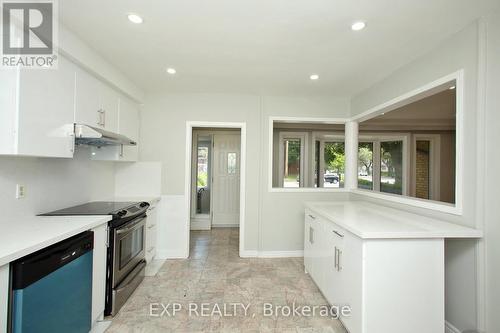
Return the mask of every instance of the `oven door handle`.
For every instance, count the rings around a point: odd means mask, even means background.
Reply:
[[[145,218],[146,217],[141,217],[138,221],[129,226],[125,228],[118,229],[116,230],[116,234],[120,235],[121,234],[127,233],[129,232],[138,226]]]

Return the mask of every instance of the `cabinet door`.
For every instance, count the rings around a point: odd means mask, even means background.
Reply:
[[[111,87],[103,83],[99,82],[100,98],[101,109],[103,113],[103,128],[108,131],[118,133],[119,111],[119,97],[118,93],[114,91]]]
[[[339,266],[339,256],[343,251],[340,237],[334,233],[335,228],[331,222],[325,231],[325,237],[327,238],[326,247],[326,256],[324,268],[325,270],[325,289],[324,294],[330,304],[335,305],[339,304],[340,295],[339,294],[342,287],[340,284],[340,272],[341,266]]]
[[[146,238],[146,259],[148,263],[154,258],[156,254],[157,234],[157,211],[156,206],[151,206],[149,210],[148,210]]]
[[[100,83],[96,78],[82,69],[78,68],[76,72],[76,82],[75,105],[75,111],[74,122],[80,124],[84,124],[95,127],[104,128],[103,124],[104,122],[104,117],[99,98],[100,90]]]
[[[101,319],[101,315],[103,315],[105,307],[105,297],[106,275],[107,238],[107,225],[105,224],[93,229],[94,235],[93,265],[93,277],[92,300],[92,323],[94,324],[97,320]]]
[[[73,157],[74,142],[73,129],[73,121],[75,90],[75,72],[76,66],[61,56],[58,69],[46,70],[22,69],[20,72],[18,98],[19,104],[18,109],[17,154],[37,156],[56,157],[64,157],[69,158]]]
[[[139,126],[140,122],[139,113],[139,109],[135,103],[125,98],[120,98],[119,121],[119,133],[128,137],[133,140],[137,142],[139,139]],[[120,156],[120,160],[125,161],[138,161],[138,146],[123,146]]]
[[[310,214],[311,220],[312,247],[311,266],[311,270],[310,274],[313,279],[320,289],[322,287],[324,278],[323,275],[322,263],[322,259],[324,248],[324,242],[322,226],[320,219],[313,214]]]
[[[9,286],[9,281],[10,273],[9,264],[5,264],[7,265],[0,266],[0,332],[7,332],[8,312]]]
[[[348,232],[344,232],[342,251],[340,258],[341,271],[339,285],[341,287],[338,291],[338,305],[349,305],[351,309],[351,316],[341,317],[341,320],[350,333],[361,332],[362,322],[362,301],[363,285],[362,280],[363,258],[363,244],[361,239]]]
[[[306,271],[312,276],[312,264],[313,250],[314,234],[314,230],[312,227],[312,219],[313,215],[306,211],[305,217],[304,230],[304,266]]]

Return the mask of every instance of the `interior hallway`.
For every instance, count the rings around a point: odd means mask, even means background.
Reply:
[[[238,256],[239,228],[220,228],[209,231],[191,231],[191,243],[190,258],[181,260],[167,260],[156,276],[146,278],[114,319],[107,332],[232,332],[321,332],[344,333],[345,331],[337,320],[327,317],[294,317],[276,316],[268,317],[263,315],[263,303],[271,303],[275,305],[307,305],[311,306],[328,304],[308,275],[304,271],[303,258],[267,259],[243,259]],[[210,312],[216,302],[222,308],[224,304],[236,303],[251,304],[246,317],[242,308],[237,311],[237,316],[189,316],[188,306],[192,303],[210,303]],[[162,303],[166,306],[173,303],[181,303],[182,309],[173,316],[150,316],[150,303]],[[163,310],[161,306],[153,313],[158,314]]]

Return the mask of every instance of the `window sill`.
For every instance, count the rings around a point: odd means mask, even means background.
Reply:
[[[461,207],[451,204],[441,202],[422,199],[407,197],[394,194],[375,192],[368,190],[358,189],[354,189],[349,192],[355,194],[383,200],[396,203],[432,210],[455,215],[462,215],[462,211]]]
[[[323,192],[336,193],[349,193],[348,189],[342,188],[306,188],[302,187],[304,188],[271,188],[270,187],[269,192],[274,193],[319,193]]]

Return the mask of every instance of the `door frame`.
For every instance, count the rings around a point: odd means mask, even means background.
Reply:
[[[239,248],[239,256],[241,257],[244,252],[245,218],[245,196],[246,190],[245,186],[246,174],[246,122],[221,122],[199,121],[186,121],[186,133],[185,178],[185,200],[186,222],[186,227],[185,231],[186,237],[185,258],[189,257],[190,241],[191,207],[192,169],[192,158],[193,144],[192,140],[193,132],[193,128],[235,129],[240,131],[240,207]]]

